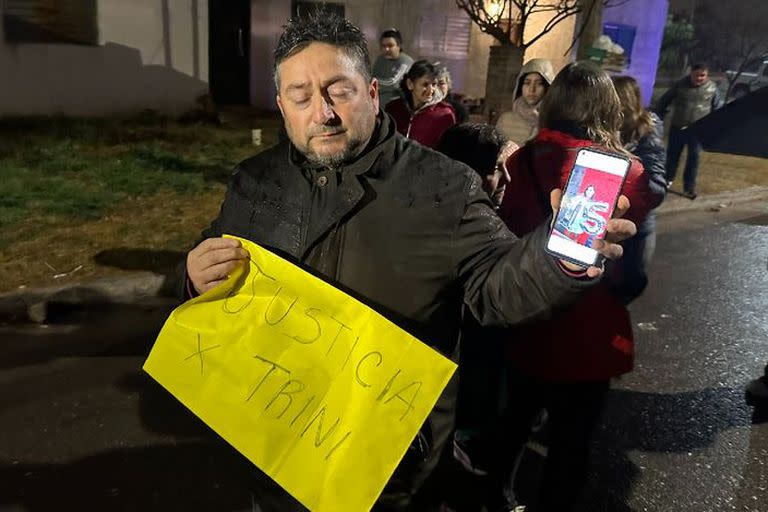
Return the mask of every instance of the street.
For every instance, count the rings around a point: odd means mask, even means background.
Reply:
[[[759,375],[768,359],[767,283],[768,259],[768,204],[754,203],[721,210],[671,214],[659,218],[659,235],[650,286],[631,308],[637,341],[636,371],[613,383],[602,428],[596,438],[593,473],[588,490],[589,511],[768,511],[768,418],[755,417],[743,398],[743,385]],[[0,327],[0,511],[73,510],[246,510],[250,499],[247,489],[248,464],[142,372],[141,366],[168,309],[151,305],[82,310],[51,307],[49,325]]]

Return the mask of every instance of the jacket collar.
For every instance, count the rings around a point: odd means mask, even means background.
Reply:
[[[550,127],[541,129],[535,140],[546,142],[550,142],[567,147],[579,147],[596,145],[589,138],[585,129],[575,123],[566,121],[551,123]]]
[[[377,161],[386,152],[391,148],[395,141],[396,129],[394,122],[389,115],[379,111],[376,120],[376,125],[370,140],[362,152],[350,161],[346,162],[335,170],[343,175],[353,174],[358,175],[366,174],[374,168]],[[312,174],[323,169],[323,166],[310,163],[306,157],[290,142],[288,153],[288,161],[292,166],[300,168],[308,179],[312,179]]]

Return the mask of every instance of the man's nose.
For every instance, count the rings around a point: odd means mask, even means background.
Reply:
[[[335,113],[325,96],[319,95],[318,99],[314,101],[313,108],[313,121],[318,124],[324,124],[326,123],[335,117]]]

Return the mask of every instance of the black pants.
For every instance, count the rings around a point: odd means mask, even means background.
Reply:
[[[702,144],[694,134],[688,130],[676,128],[672,127],[670,131],[666,165],[666,177],[669,182],[675,179],[679,162],[683,148],[687,146],[688,152],[683,177],[683,188],[685,192],[695,192],[696,188],[696,182],[700,161],[700,157],[702,149]]]
[[[538,503],[533,510],[545,512],[570,510],[580,497],[587,477],[592,433],[600,417],[609,381],[563,382],[544,380],[526,376],[512,369],[508,372],[509,398],[503,429],[499,433],[499,455],[495,459],[498,463],[493,469],[489,478],[490,504],[518,505],[512,486],[512,478],[518,461],[528,440],[532,422],[543,407],[548,411],[549,446],[541,481]]]

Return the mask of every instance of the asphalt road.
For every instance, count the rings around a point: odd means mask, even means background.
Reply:
[[[768,362],[768,226],[768,204],[752,204],[716,212],[671,214],[660,219],[658,247],[648,290],[631,308],[638,338],[636,371],[614,383],[603,424],[595,444],[594,469],[587,495],[587,511],[768,511],[768,427],[743,401],[743,387]],[[0,328],[0,511],[97,510],[234,510],[246,508],[250,499],[246,490],[247,463],[141,372],[141,365],[167,312],[157,307],[127,307],[91,311],[53,310],[49,325]]]

